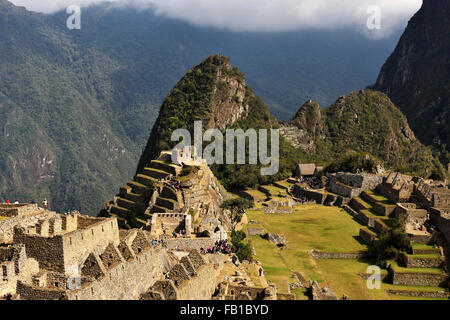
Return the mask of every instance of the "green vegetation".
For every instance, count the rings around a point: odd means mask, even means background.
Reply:
[[[231,233],[232,251],[232,252],[237,253],[236,254],[240,261],[247,260],[247,261],[251,261],[252,257],[252,251],[250,245],[247,241],[243,241],[245,240],[246,236],[245,232],[241,231],[235,231],[234,229]]]
[[[325,172],[340,172],[338,171],[351,172],[355,173],[358,171],[363,171],[371,173],[375,173],[376,165],[381,162],[376,160],[369,154],[361,152],[354,152],[354,151],[346,154],[329,165],[325,168]]]
[[[238,197],[240,198],[234,198],[227,200],[226,201],[222,203],[221,208],[230,210],[232,214],[232,218],[234,222],[239,223],[242,219],[242,217],[245,212],[245,210],[254,207],[254,205],[253,201]]]
[[[381,284],[381,290],[369,290],[365,279],[360,275],[367,275],[367,268],[373,264],[373,260],[361,259],[315,259],[309,254],[309,250],[318,250],[324,252],[358,252],[363,251],[367,248],[359,238],[360,224],[347,214],[335,207],[328,207],[317,205],[294,206],[294,211],[292,215],[265,215],[259,210],[247,210],[248,220],[255,220],[265,228],[266,232],[270,232],[284,235],[288,243],[287,247],[281,249],[258,236],[252,236],[251,240],[256,252],[256,257],[262,264],[268,281],[276,284],[280,292],[287,292],[288,284],[292,281],[292,272],[299,272],[307,279],[316,280],[322,285],[330,286],[339,298],[344,294],[355,300],[408,300],[413,299],[426,300],[422,297],[411,297],[396,295],[391,295],[385,290],[406,290],[424,292],[442,291],[445,289],[437,287],[407,286],[394,285],[388,282],[387,278]],[[419,272],[443,273],[439,268],[419,268]],[[415,271],[415,269],[398,267],[394,262],[393,267],[402,272]],[[297,292],[297,299],[304,299],[303,291]],[[381,270],[381,276],[385,278],[388,274],[388,270]]]
[[[292,120],[293,124],[310,133],[317,146],[315,157],[317,161],[325,161],[329,163],[327,170],[335,172],[341,170],[354,172],[358,169],[373,172],[377,164],[381,162],[385,166],[389,168],[414,175],[426,177],[445,172],[442,166],[433,156],[431,150],[420,143],[415,137],[408,125],[406,118],[385,94],[372,90],[367,89],[351,93],[338,99],[335,103],[323,111],[315,110],[321,114],[313,114],[313,120],[303,119],[312,112],[303,111],[296,114],[301,118]],[[311,108],[309,103],[305,108]]]
[[[247,210],[248,220],[254,220],[263,226],[266,232],[279,234],[286,237],[288,244],[286,248],[280,249],[268,241],[258,236],[252,236],[251,240],[256,252],[256,258],[262,263],[267,280],[276,283],[277,287],[287,293],[287,286],[292,278],[292,272],[297,271],[307,278],[321,282],[327,281],[329,275],[325,274],[308,252],[313,249],[325,252],[359,252],[365,250],[366,246],[361,243],[358,236],[360,225],[348,215],[335,207],[326,207],[318,205],[295,206],[292,215],[265,215],[262,210]],[[348,263],[359,263],[355,260]]]
[[[369,248],[369,255],[373,258],[377,260],[396,260],[399,256],[401,252],[406,252],[410,247],[410,240],[409,236],[405,233],[404,228],[404,223],[405,223],[403,219],[395,219],[391,224],[389,230],[382,233],[378,236],[379,240],[373,243]]]

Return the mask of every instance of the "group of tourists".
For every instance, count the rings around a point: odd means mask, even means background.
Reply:
[[[15,202],[10,202],[12,201],[8,199],[3,203],[6,204],[12,204],[16,205],[21,203],[17,200],[13,201]],[[47,199],[44,199],[44,200],[42,204],[43,208],[46,209],[48,208],[48,203]],[[36,201],[33,200],[29,203],[32,204],[36,204]]]
[[[180,190],[180,182],[172,177],[171,178],[168,183],[174,188],[177,190]]]
[[[211,246],[205,249],[206,248],[201,248],[200,251],[203,254],[213,254],[218,253],[227,254],[231,254],[231,244],[228,243],[228,240],[219,240],[221,241],[216,241],[214,246]]]
[[[162,239],[156,240],[158,239],[153,239],[151,242],[151,243],[154,247],[158,246],[162,246],[160,247],[167,249],[167,245]]]
[[[314,176],[310,177],[301,176],[299,177],[295,177],[296,180],[300,183],[304,183],[308,185],[311,189],[320,189],[323,185],[323,184],[320,178]]]
[[[12,203],[9,199],[5,201],[5,204],[19,204],[19,201],[18,200],[14,200],[16,201]]]

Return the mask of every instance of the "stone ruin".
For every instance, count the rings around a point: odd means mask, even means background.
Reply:
[[[17,226],[26,227],[34,225],[41,220],[47,220],[52,218],[56,216],[56,212],[49,211],[38,207],[37,204],[0,204],[0,243],[13,243],[14,229]]]
[[[281,300],[282,296],[277,293],[277,289],[275,285],[263,288],[259,287],[254,287],[239,285],[235,285],[225,281],[218,286],[218,291],[214,299],[217,300]],[[289,296],[290,300],[294,300],[296,296],[292,295],[285,295]]]
[[[326,287],[321,287],[316,281],[312,281],[309,288],[310,295],[313,301],[314,300],[338,300],[338,299],[335,293],[330,289]]]
[[[351,198],[359,196],[363,191],[377,188],[383,181],[383,176],[374,174],[364,173],[355,173],[339,172],[332,174],[327,174],[329,182],[328,183],[327,190],[333,193],[341,196],[345,198]]]
[[[260,236],[262,237],[262,238],[269,241],[273,243],[278,247],[282,247],[286,245],[286,238],[283,236],[272,233],[267,233]]]
[[[269,203],[267,207],[264,207],[264,213],[267,214],[292,214],[293,208],[293,202],[295,202],[291,199],[287,199],[286,201],[277,201],[273,200]]]
[[[408,202],[411,196],[414,191],[414,184],[413,177],[396,172],[390,172],[387,176],[383,182],[384,183],[378,187],[379,191],[387,197],[394,203],[401,202]]]
[[[17,284],[18,280],[27,281],[31,281],[33,275],[39,272],[39,267],[38,262],[34,259],[27,257],[24,245],[20,244],[14,245],[4,245],[0,246],[0,268],[1,272],[0,285],[0,297],[11,297],[16,294]]]
[[[419,230],[424,231],[426,230],[424,226],[425,222],[429,219],[429,215],[427,210],[418,208],[415,203],[397,203],[396,205],[395,214],[396,218],[400,218],[403,215],[406,219],[406,231],[415,230]]]
[[[24,211],[22,206],[23,223],[16,223],[15,215],[9,215],[0,222],[13,228],[12,237],[6,237],[7,243],[0,244],[0,262],[2,274],[0,285],[0,297],[8,297],[16,299],[66,299],[70,300],[83,299],[135,299],[149,287],[172,266],[167,252],[161,248],[152,248],[146,232],[141,230],[119,231],[117,218],[95,218],[84,216],[76,212],[62,215],[51,212],[46,212],[34,205]],[[6,207],[4,206],[1,214],[5,214]],[[13,212],[15,206],[10,206]]]
[[[211,299],[216,287],[216,278],[222,267],[222,262],[220,256],[216,255],[211,255],[205,258],[211,260],[207,262],[197,250],[192,250],[189,254],[185,256],[175,265],[171,269],[166,275],[165,279],[157,281],[149,290],[141,295],[140,299],[145,300],[202,300]]]
[[[192,221],[192,216],[188,214],[178,213],[153,213],[151,221],[151,226],[150,231],[152,236],[167,235],[171,236],[173,232],[180,233],[184,233],[186,237],[190,237],[191,233]]]
[[[150,232],[140,229],[120,230],[116,217],[102,218],[95,218],[82,215],[78,212],[62,215],[43,211],[35,206],[23,206],[21,211],[12,205],[7,213],[5,207],[2,213],[5,217],[1,222],[14,221],[7,225],[13,229],[11,237],[7,237],[8,243],[0,243],[0,299],[5,298],[31,300],[121,300],[148,299],[181,299],[186,300],[211,299],[219,283],[218,276],[223,267],[223,258],[221,254],[201,255],[199,249],[214,245],[215,238],[183,238],[167,240],[167,248],[152,243],[153,238]],[[177,218],[178,223],[189,218],[180,214],[171,217],[163,215],[159,218]],[[21,216],[25,222],[16,224],[15,216]],[[181,247],[183,251],[176,250]]]

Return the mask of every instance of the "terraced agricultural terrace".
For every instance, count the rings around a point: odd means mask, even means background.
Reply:
[[[382,283],[379,289],[369,290],[366,281],[368,267],[374,264],[366,255],[368,248],[367,238],[361,230],[365,230],[374,236],[370,241],[376,241],[381,233],[389,229],[395,220],[391,215],[396,206],[387,198],[373,190],[367,190],[358,197],[354,197],[347,206],[342,208],[317,204],[295,205],[292,215],[274,214],[265,214],[259,209],[247,210],[248,220],[253,222],[247,228],[257,225],[263,228],[265,232],[283,235],[287,241],[286,247],[279,247],[257,235],[249,236],[256,258],[262,263],[267,281],[276,284],[280,292],[296,292],[296,299],[308,299],[305,288],[290,290],[289,285],[295,281],[292,276],[294,272],[298,272],[307,280],[316,281],[322,286],[331,287],[339,298],[346,294],[351,299],[374,300],[447,299],[449,295],[448,288],[445,288],[445,280],[447,276],[442,268],[443,259],[438,248],[424,243],[413,243],[410,252],[404,255],[405,263],[390,261],[390,268],[381,270]],[[313,249],[316,252],[333,254],[333,258],[323,258],[319,255],[312,254]]]

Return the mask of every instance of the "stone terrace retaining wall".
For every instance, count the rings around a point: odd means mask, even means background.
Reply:
[[[363,258],[366,254],[365,252],[347,253],[334,253],[322,252],[313,250],[310,252],[313,257],[317,259],[358,259]]]
[[[370,245],[371,243],[377,239],[377,235],[373,232],[365,228],[361,228],[360,231],[359,235],[360,237],[365,243]]]
[[[251,236],[260,235],[264,234],[264,228],[254,228],[248,227],[247,230],[248,235]]]
[[[408,268],[437,268],[441,267],[444,261],[441,257],[430,257],[426,258],[420,257],[415,257],[404,254],[402,254],[400,258],[400,260],[403,265]]]
[[[401,273],[397,272],[390,267],[390,272],[391,272],[394,285],[398,285],[421,286],[438,286],[445,285],[447,281],[447,276],[442,274],[418,273]]]
[[[181,250],[184,250],[191,251],[192,249],[199,250],[202,248],[207,248],[211,246],[214,246],[216,240],[213,238],[176,238],[178,239],[174,239],[166,240],[168,250],[175,250],[179,245]]]
[[[425,291],[395,290],[390,289],[386,290],[388,294],[414,297],[435,298],[448,298],[450,293],[446,293],[444,290],[440,291]]]
[[[297,185],[295,185],[293,189],[293,194],[297,197],[303,197],[309,200],[312,200],[319,204],[323,204],[327,196],[327,195],[322,193],[318,191],[308,190],[301,187]]]
[[[386,205],[381,203],[377,203],[377,202],[373,204],[373,210],[379,214],[385,216],[389,216],[395,211],[396,207],[397,206],[391,205]]]

